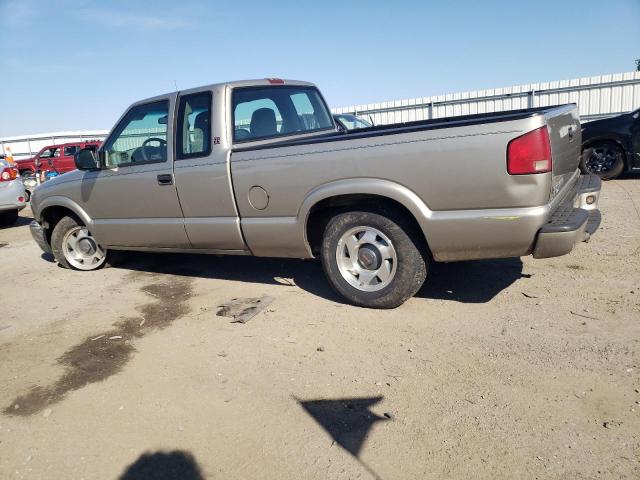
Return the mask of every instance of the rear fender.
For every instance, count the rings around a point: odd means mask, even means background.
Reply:
[[[314,205],[328,198],[345,195],[360,194],[374,195],[391,199],[396,201],[405,207],[414,217],[422,229],[424,235],[428,240],[428,220],[432,216],[432,212],[422,200],[414,192],[402,185],[386,180],[375,178],[357,178],[353,179],[344,179],[321,185],[310,192],[306,197],[298,211],[297,218],[297,224],[309,255],[312,255],[306,231],[309,214]]]
[[[606,142],[613,143],[617,145],[626,153],[629,151],[629,147],[626,143],[624,139],[615,135],[605,135],[607,136],[602,136],[591,138],[583,143],[582,147],[582,151],[591,147],[596,144]]]

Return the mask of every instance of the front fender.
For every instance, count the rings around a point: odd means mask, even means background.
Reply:
[[[42,221],[42,214],[47,208],[54,207],[62,207],[70,210],[77,215],[84,224],[89,227],[93,225],[93,220],[82,207],[68,197],[60,196],[50,196],[38,201],[34,212],[34,218],[40,222]]]

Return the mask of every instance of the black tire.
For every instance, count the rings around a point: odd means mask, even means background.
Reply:
[[[338,293],[351,303],[362,307],[388,309],[398,307],[415,294],[422,286],[426,278],[429,257],[425,245],[421,245],[422,236],[417,233],[402,213],[390,211],[384,214],[366,211],[352,211],[339,214],[333,217],[326,226],[323,237],[321,251],[321,258],[325,274],[329,282]],[[371,292],[363,291],[350,284],[343,276],[338,266],[337,253],[338,243],[343,235],[354,227],[374,227],[387,236],[393,245],[397,256],[397,263],[395,273],[389,284],[380,290]]]
[[[70,230],[76,227],[84,225],[76,216],[65,216],[56,224],[52,232],[51,239],[51,249],[56,260],[59,265],[65,268],[75,270],[82,270],[73,266],[65,257],[62,245],[65,234]],[[92,271],[107,267],[114,266],[121,257],[120,252],[106,250],[106,260],[98,266],[90,270],[83,271]]]
[[[608,180],[616,178],[623,172],[625,165],[624,157],[625,157],[624,151],[616,144],[612,142],[602,142],[591,146],[585,149],[582,153],[580,164],[581,171],[586,174],[593,174],[598,176],[604,180]]]
[[[19,211],[17,209],[13,210],[4,211],[0,212],[0,226],[9,226],[15,224],[18,218]]]

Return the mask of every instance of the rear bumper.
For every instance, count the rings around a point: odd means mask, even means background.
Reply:
[[[560,256],[570,253],[576,244],[588,241],[600,225],[601,217],[598,205],[601,183],[600,178],[594,175],[581,175],[563,201],[551,214],[546,224],[542,226],[538,232],[533,254],[534,258],[547,258]]]
[[[47,241],[45,229],[35,220],[30,223],[30,231],[32,236],[34,240],[42,250],[46,253],[51,254],[52,252],[51,248]]]

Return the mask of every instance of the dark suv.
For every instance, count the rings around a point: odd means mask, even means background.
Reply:
[[[640,109],[610,118],[590,122],[583,124],[582,133],[583,148],[580,166],[583,172],[597,175],[606,180],[615,178],[624,172],[640,171]]]

